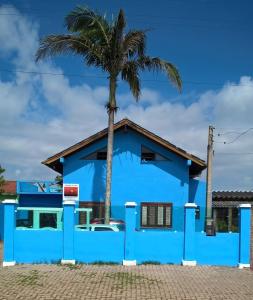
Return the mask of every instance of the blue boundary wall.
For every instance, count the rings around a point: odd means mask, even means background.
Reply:
[[[20,230],[16,229],[14,233],[14,261],[22,263],[56,263],[61,261],[63,254],[63,235],[61,230],[57,231],[43,230]]]
[[[0,205],[0,241],[4,240],[3,239],[4,231],[4,206],[1,202]]]
[[[204,233],[196,232],[196,259],[198,264],[203,265],[210,265],[233,266],[237,266],[239,262],[239,233],[217,233],[216,236],[208,236]]]
[[[78,262],[93,263],[102,261],[107,262],[122,263],[124,256],[124,241],[125,235],[123,231],[121,232],[89,232],[75,231],[74,236],[74,259]]]
[[[161,231],[157,232],[151,231],[144,232],[135,232],[134,237],[134,248],[135,246],[134,256],[137,262],[137,263],[152,262],[158,262],[164,264],[181,264],[183,256],[183,252],[184,236],[183,232],[167,232]]]
[[[70,201],[63,205],[63,230],[53,230],[43,229],[39,230],[29,229],[15,229],[15,202],[4,203],[5,229],[4,233],[5,237],[3,265],[12,265],[16,263],[53,263],[61,261],[68,262],[93,263],[99,261],[121,263],[126,265],[139,264],[146,262],[156,262],[164,264],[203,265],[237,266],[242,267],[248,267],[250,262],[250,221],[251,213],[250,205],[245,205],[240,208],[240,233],[219,233],[215,236],[208,236],[203,232],[198,232],[196,228],[195,215],[196,204],[188,202],[185,206],[183,231],[153,230],[136,230],[136,202],[128,202],[125,208],[125,214],[126,226],[125,231],[115,232],[94,232],[75,229],[75,203]]]

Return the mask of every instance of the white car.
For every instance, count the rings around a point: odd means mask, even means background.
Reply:
[[[80,230],[93,231],[110,231],[119,232],[120,230],[116,224],[112,225],[98,224],[91,224],[88,229],[86,225],[77,225],[76,228]]]

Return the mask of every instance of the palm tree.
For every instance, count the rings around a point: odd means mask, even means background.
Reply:
[[[106,17],[86,7],[76,7],[73,11],[68,14],[65,19],[65,24],[70,34],[56,35],[50,35],[42,39],[36,54],[36,61],[44,58],[62,54],[76,54],[81,56],[87,66],[95,66],[108,74],[109,84],[109,99],[106,106],[108,114],[108,134],[107,157],[106,184],[105,207],[105,223],[108,224],[110,217],[111,193],[112,163],[113,148],[114,128],[114,117],[117,110],[116,94],[117,82],[120,76],[122,80],[127,82],[134,97],[138,102],[141,90],[139,72],[145,70],[164,71],[170,80],[180,91],[182,87],[182,84],[179,73],[175,66],[171,63],[156,57],[147,56],[145,52],[146,31],[140,30],[132,30],[125,32],[126,26],[126,22],[123,10],[120,10],[118,16],[112,21],[108,21]]]

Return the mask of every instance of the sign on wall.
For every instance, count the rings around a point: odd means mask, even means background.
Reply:
[[[79,201],[79,184],[63,184],[63,200],[72,200]]]

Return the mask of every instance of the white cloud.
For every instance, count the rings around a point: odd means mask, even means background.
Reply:
[[[72,85],[67,77],[55,76],[45,76],[17,73],[12,80],[6,81],[0,79],[0,161],[7,170],[7,178],[32,179],[52,178],[56,175],[44,166],[40,165],[41,161],[51,155],[107,126],[107,117],[104,105],[107,100],[108,92],[106,87],[100,86],[93,88],[86,84]],[[215,130],[224,132],[225,128],[237,128],[241,131],[245,128],[252,127],[253,101],[253,79],[249,77],[241,77],[240,85],[226,84],[220,91],[209,91],[197,97],[195,102],[187,106],[183,100],[187,96],[178,97],[177,102],[172,99],[164,99],[157,90],[144,88],[140,104],[135,104],[130,93],[118,95],[120,107],[117,118],[127,117],[188,151],[200,156],[205,159],[206,155],[207,130],[210,123],[223,128]],[[61,69],[52,65],[51,61],[43,62],[38,65],[34,63],[34,54],[38,46],[38,26],[24,17],[14,8],[8,7],[8,13],[11,9],[17,16],[10,18],[4,16],[0,21],[0,42],[2,46],[0,52],[0,58],[9,59],[16,69],[26,69],[45,72],[62,73]],[[214,179],[215,187],[229,189],[253,189],[252,155],[235,155],[218,153],[232,153],[253,152],[252,131],[233,143],[225,145],[218,142],[215,146],[216,151],[214,171]],[[237,134],[232,134],[214,138],[220,141],[233,139]],[[4,14],[6,7],[1,7],[0,12]]]

